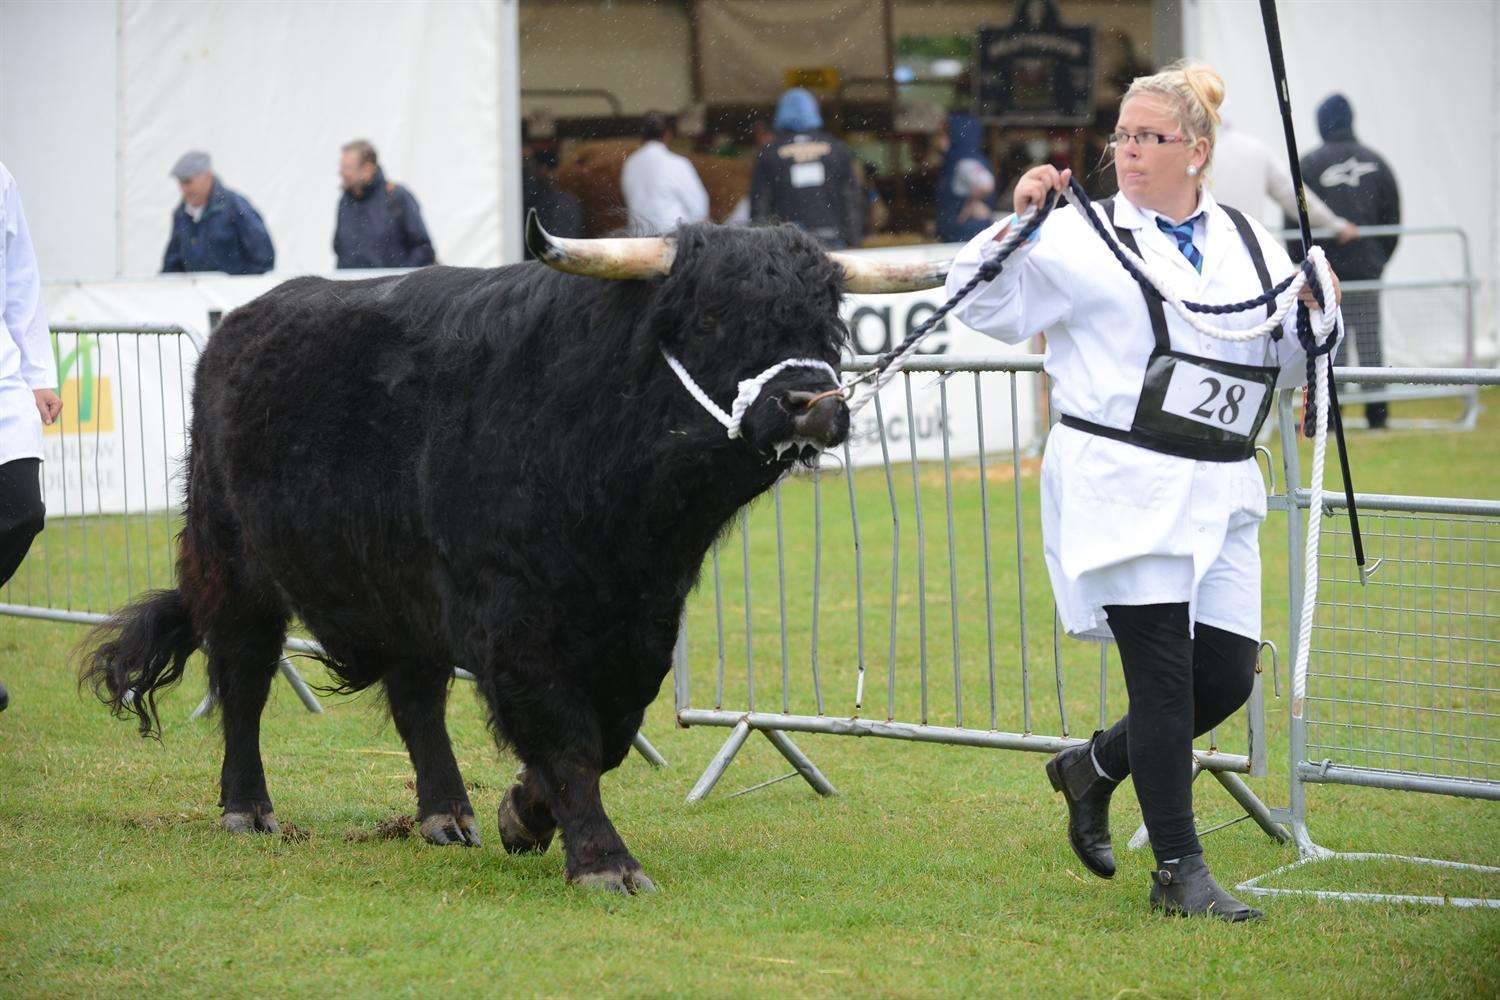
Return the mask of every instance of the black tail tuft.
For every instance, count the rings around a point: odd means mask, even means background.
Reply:
[[[141,736],[160,735],[160,725],[154,693],[179,681],[188,658],[201,644],[179,590],[154,590],[117,612],[112,618],[95,628],[80,646],[80,650],[92,647],[83,660],[79,677],[80,687],[87,685],[121,719],[128,713],[138,717]]]

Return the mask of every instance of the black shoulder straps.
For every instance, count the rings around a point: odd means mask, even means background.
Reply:
[[[1159,292],[1143,280],[1140,284],[1147,306],[1156,347],[1159,352],[1170,352],[1170,339],[1162,301]],[[1121,244],[1127,247],[1138,256],[1142,254],[1132,231],[1114,225],[1114,198],[1112,197],[1098,203],[1104,210],[1105,216],[1114,230]]]
[[[1220,206],[1230,218],[1246,247],[1264,291],[1268,290],[1272,287],[1272,283],[1261,246],[1247,219],[1239,210],[1221,203]],[[1268,317],[1275,313],[1275,302],[1269,302],[1266,307]],[[1273,331],[1273,339],[1279,338],[1280,331]]]

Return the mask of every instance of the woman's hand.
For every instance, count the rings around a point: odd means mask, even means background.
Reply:
[[[39,389],[34,391],[35,402],[43,424],[50,425],[56,420],[62,409],[62,401],[53,389]]]
[[[1299,301],[1308,306],[1309,310],[1320,308],[1313,294],[1311,282],[1303,285],[1298,295]],[[1330,266],[1329,271],[1334,287],[1335,307],[1341,305],[1341,287],[1338,277]]]
[[[1042,204],[1049,190],[1063,191],[1067,188],[1071,175],[1071,169],[1065,169],[1059,172],[1055,167],[1045,164],[1030,168],[1017,183],[1013,195],[1013,208],[1018,217],[1023,214],[1030,208]]]

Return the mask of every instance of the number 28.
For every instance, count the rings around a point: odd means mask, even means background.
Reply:
[[[1217,378],[1207,377],[1199,381],[1200,385],[1207,386],[1209,391],[1207,397],[1190,413],[1208,420],[1216,419],[1225,426],[1234,424],[1240,418],[1240,405],[1246,394],[1245,387],[1240,383],[1231,384],[1226,392]],[[1222,391],[1225,402],[1215,415],[1214,406]]]

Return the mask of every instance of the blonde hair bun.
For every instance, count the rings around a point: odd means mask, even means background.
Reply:
[[[1219,109],[1225,99],[1225,83],[1220,74],[1206,64],[1198,63],[1184,63],[1175,67],[1181,74],[1185,85],[1190,90],[1198,104],[1204,109],[1215,126],[1221,123]]]

